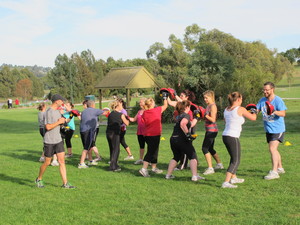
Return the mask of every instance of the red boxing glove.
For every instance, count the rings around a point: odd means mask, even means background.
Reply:
[[[265,102],[265,103],[267,111],[267,115],[271,115],[275,110],[274,111],[274,106],[268,101]]]
[[[252,114],[257,114],[257,108],[255,104],[249,104],[246,106],[246,110],[250,112]]]
[[[193,113],[195,110],[199,110],[199,107],[195,104],[191,102],[190,109]]]
[[[197,107],[199,108],[200,117],[203,119],[205,115],[206,111],[206,109],[201,106]]]
[[[80,112],[79,111],[74,109],[75,110],[71,110],[71,113],[76,117],[80,116]]]
[[[166,89],[168,90],[169,94],[169,96],[172,98],[170,99],[175,99],[175,97],[177,94],[175,90],[171,88]]]

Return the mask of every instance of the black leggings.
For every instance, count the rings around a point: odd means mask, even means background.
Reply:
[[[119,168],[119,166],[117,163],[119,157],[120,151],[120,135],[112,131],[113,132],[107,132],[106,135],[109,146],[110,152],[110,170],[115,170]]]
[[[174,156],[173,158],[177,163],[180,159],[181,160],[182,155],[186,155],[186,156],[189,160],[193,159],[197,159],[197,155],[194,147],[192,144],[192,142],[182,138],[178,137],[171,137],[170,140],[170,145]]]
[[[144,158],[144,162],[145,161],[149,163],[153,163],[156,164],[157,162],[159,147],[160,141],[160,137],[162,136],[158,135],[160,136],[145,136],[145,140],[147,144],[147,152]]]
[[[120,136],[120,141],[121,145],[125,148],[124,149],[128,148],[128,144],[127,146],[125,139],[126,129],[125,131],[121,131]]]
[[[67,148],[72,148],[71,140],[74,133],[74,132],[75,131],[70,129],[66,131],[65,136],[65,141]]]
[[[230,156],[230,162],[227,172],[229,172],[233,174],[236,174],[236,172],[240,163],[241,153],[241,148],[239,138],[237,138],[229,136],[222,136],[223,142],[225,145]]]
[[[217,136],[218,132],[206,132],[205,135],[202,146],[202,151],[204,155],[208,153],[210,153],[212,156],[216,154],[217,153],[214,149],[214,145],[216,136]]]
[[[145,147],[145,137],[142,135],[137,135],[139,145],[140,149],[144,149]]]

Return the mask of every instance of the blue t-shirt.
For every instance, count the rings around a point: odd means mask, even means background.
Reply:
[[[265,97],[264,97],[260,99],[257,105],[257,109],[261,111],[262,113],[265,131],[268,133],[280,133],[285,132],[285,126],[284,117],[282,117],[272,114],[274,115],[269,115],[267,114],[267,110],[265,102],[269,100]],[[274,110],[277,111],[282,111],[287,110],[287,108],[284,102],[280,97],[276,96],[275,97],[270,103],[274,106]]]
[[[67,124],[70,128],[70,129],[75,131],[75,124],[74,117],[72,117],[72,118]],[[66,119],[70,118],[70,112],[65,112],[63,115],[63,117],[67,118]]]
[[[80,132],[84,132],[90,130],[96,130],[98,118],[98,116],[103,114],[103,111],[99,109],[92,108],[88,107],[90,108],[86,108],[81,114],[80,128]]]

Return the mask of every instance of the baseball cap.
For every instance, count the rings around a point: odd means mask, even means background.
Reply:
[[[66,101],[66,99],[62,97],[62,96],[58,94],[54,94],[51,98],[51,101],[54,102],[58,100]]]

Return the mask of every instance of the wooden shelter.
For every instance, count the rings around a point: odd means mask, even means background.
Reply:
[[[99,107],[102,108],[102,89],[126,89],[126,98],[127,106],[130,106],[130,89],[143,88],[159,88],[158,84],[155,80],[154,76],[147,71],[143,66],[139,66],[135,67],[112,68],[109,72],[95,87],[99,89]]]

